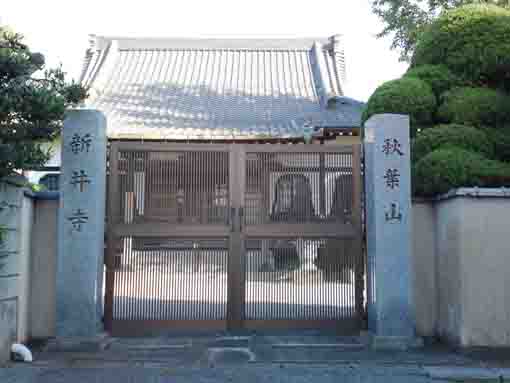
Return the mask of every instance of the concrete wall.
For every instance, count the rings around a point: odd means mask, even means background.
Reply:
[[[18,290],[19,297],[18,302],[18,342],[25,343],[30,337],[30,312],[31,290],[30,285],[32,273],[31,262],[32,228],[34,206],[34,202],[32,198],[24,194],[22,199],[22,203],[20,212],[19,241],[19,267]]]
[[[464,347],[479,346],[489,346],[493,347],[510,346],[510,223],[510,193],[500,189],[460,189],[434,202],[415,202],[413,206],[414,222],[414,253],[415,299],[418,316],[417,330],[420,335],[429,336],[437,335],[450,342]]]
[[[435,222],[436,218],[434,206],[432,204],[424,202],[414,202],[412,207],[413,221],[413,233],[412,248],[413,256],[412,260],[413,296],[415,304],[416,324],[418,334],[422,336],[432,336],[435,331],[437,312],[437,283],[436,272],[437,268],[436,263],[436,241]]]
[[[502,199],[464,199],[455,201],[462,213],[460,219],[461,225],[459,246],[461,290],[462,320],[460,328],[460,341],[462,345],[477,345],[510,346],[510,204],[510,198]]]
[[[57,222],[59,201],[56,192],[54,197],[43,197],[39,196],[34,202],[35,206],[32,233],[32,257],[31,255],[32,269],[37,272],[32,273],[31,286],[31,306],[30,325],[31,331],[30,336],[33,338],[47,338],[55,336],[55,312],[57,252],[57,234],[58,226]]]
[[[10,182],[0,182],[0,223],[6,231],[0,247],[0,364],[9,358],[10,344],[15,341],[23,342],[28,338],[28,302],[30,298],[30,292],[28,286],[30,278],[30,222],[33,207],[31,199],[25,196],[24,190],[21,186],[21,180],[14,179]]]
[[[462,288],[461,270],[461,251],[460,247],[461,235],[461,221],[462,211],[460,201],[453,199],[449,199],[435,203],[436,213],[436,235],[437,241],[436,245],[438,294],[437,303],[438,307],[436,329],[437,334],[451,343],[460,344],[460,334],[459,332],[462,321],[461,292]]]
[[[11,181],[0,183],[0,224],[7,229],[4,240],[0,245],[0,364],[8,360],[10,353],[10,345],[14,342],[23,343],[32,338],[45,338],[53,336],[55,332],[55,282],[57,235],[57,226],[58,196],[55,192],[50,201],[46,194],[34,195],[23,186],[25,179],[16,178]]]

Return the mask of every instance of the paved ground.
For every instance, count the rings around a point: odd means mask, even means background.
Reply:
[[[376,351],[368,349],[358,338],[342,338],[323,336],[292,336],[194,337],[174,338],[126,339],[105,338],[94,342],[52,342],[34,352],[35,362],[31,364],[12,363],[6,368],[0,368],[0,383],[71,383],[188,382],[240,382],[244,383],[281,382],[357,382],[438,383],[450,381],[471,382],[497,382],[510,381],[510,353],[503,350],[492,352],[481,350],[459,353],[440,346],[432,346],[406,351]]]
[[[255,367],[249,366],[244,368],[199,369],[195,368],[187,369],[181,368],[171,369],[137,368],[133,367],[123,368],[79,369],[63,369],[38,371],[26,369],[22,371],[17,371],[6,378],[1,376],[3,383],[30,383],[34,382],[61,383],[67,382],[80,383],[94,383],[98,382],[119,383],[144,382],[148,383],[165,382],[241,382],[248,383],[255,382],[259,383],[268,382],[312,382],[316,383],[337,382],[378,382],[413,383],[430,382],[429,378],[423,375],[418,375],[419,371],[409,369],[398,371],[389,368],[373,370],[354,371],[345,367],[306,367],[300,366],[276,367],[272,366]]]
[[[216,268],[212,261],[194,265],[190,256],[186,262],[173,262],[163,259],[168,253],[154,254],[146,252],[138,254],[137,264],[126,266],[116,272],[114,294],[114,315],[116,319],[170,320],[201,319],[225,319],[227,310],[227,272]],[[300,269],[290,272],[254,272],[255,266],[248,266],[246,285],[246,316],[250,319],[275,319],[296,318],[337,319],[354,315],[355,286],[353,276],[348,284],[339,280],[325,281],[320,271]],[[211,257],[208,253],[203,257]]]

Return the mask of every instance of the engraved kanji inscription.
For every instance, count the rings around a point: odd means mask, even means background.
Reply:
[[[72,153],[77,154],[85,151],[88,152],[91,146],[92,140],[92,138],[90,134],[86,134],[82,136],[77,133],[75,133],[72,137],[70,145]]]
[[[400,206],[397,202],[391,202],[385,209],[385,218],[386,222],[393,223],[399,223],[401,222],[403,217],[402,212]]]
[[[393,189],[398,188],[400,185],[400,174],[398,170],[399,169],[392,168],[394,169],[387,169],[385,174],[384,177],[386,184],[387,187]]]
[[[75,231],[81,232],[84,224],[87,223],[88,219],[88,215],[81,209],[76,209],[73,213],[68,219],[71,223]]]
[[[86,184],[90,184],[91,182],[90,178],[89,177],[84,170],[79,170],[81,171],[72,171],[71,185],[75,186],[76,188],[78,185],[80,193],[81,192],[83,192]]]
[[[382,147],[382,152],[387,156],[394,154],[398,154],[399,156],[403,156],[404,154],[402,151],[400,142],[397,139],[393,138],[388,138],[384,140],[384,143]]]

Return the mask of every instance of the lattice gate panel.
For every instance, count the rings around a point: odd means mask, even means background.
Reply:
[[[271,328],[275,323],[282,328],[300,327],[321,328],[325,325],[346,328],[347,319],[358,325],[363,306],[363,267],[361,255],[361,187],[359,147],[352,146],[336,147],[305,145],[188,145],[153,143],[111,142],[108,207],[108,244],[105,313],[107,328],[120,335],[144,334],[146,329],[161,330],[197,329],[220,330],[227,328]]]
[[[118,169],[119,173],[119,190],[118,199],[120,216],[118,221],[125,223],[163,222],[177,224],[228,224],[229,180],[229,152],[197,151],[119,151]]]
[[[360,249],[361,232],[360,228],[361,218],[360,198],[361,190],[359,150],[352,146],[329,148],[325,146],[311,147],[274,148],[265,146],[246,146],[244,205],[245,249],[244,253],[245,287],[244,317],[248,326],[267,328],[275,326],[321,327],[326,322],[333,326],[344,320],[359,323],[363,304],[363,268]]]
[[[119,240],[119,252],[114,289],[113,314],[115,320],[159,321],[182,320],[224,320],[226,316],[227,299],[228,239],[189,239],[125,237]]]
[[[352,240],[345,240],[330,238],[283,238],[267,239],[251,239],[246,241],[246,258],[245,262],[246,278],[245,316],[246,320],[330,320],[355,317],[355,279],[356,255],[352,250]]]
[[[350,222],[354,202],[353,189],[353,153],[297,153],[249,152],[246,157],[245,221],[247,225],[261,224],[274,222],[287,223],[296,223],[337,221]]]
[[[176,330],[184,328],[213,329],[224,329],[227,321],[228,271],[230,252],[230,153],[227,146],[195,146],[169,145],[161,143],[145,143],[113,142],[111,146],[109,192],[107,280],[105,303],[105,314],[107,326],[114,334],[125,335],[142,334],[160,330]]]

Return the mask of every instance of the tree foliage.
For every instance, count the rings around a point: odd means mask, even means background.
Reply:
[[[429,84],[439,101],[439,99],[442,94],[452,88],[463,84],[462,80],[460,79],[449,70],[442,65],[423,65],[409,69],[404,76],[409,77],[418,78]]]
[[[380,18],[384,26],[383,30],[378,35],[378,37],[392,36],[392,48],[400,51],[402,61],[409,61],[415,48],[416,44],[422,33],[431,22],[443,11],[467,4],[476,3],[489,3],[503,6],[510,7],[510,0],[371,0],[373,12]]]
[[[436,98],[433,93],[431,87],[425,82],[417,78],[407,77],[387,82],[377,88],[368,101],[364,111],[363,120],[367,120],[371,115],[383,113],[406,114],[410,116],[412,126],[426,125],[432,123],[433,114],[437,104]]]
[[[411,116],[411,134],[416,134],[412,142],[412,176],[413,194],[421,196],[432,196],[447,192],[452,188],[473,186],[488,187],[510,187],[510,11],[491,4],[470,4],[458,7],[462,2],[427,2],[431,8],[443,10],[452,7],[426,26],[418,35],[411,67],[401,79],[389,81],[378,88],[367,102],[365,117],[378,113],[405,113]],[[415,81],[427,85],[437,102],[424,108],[422,87],[407,81]],[[423,119],[415,116],[428,116],[429,122]],[[383,3],[398,4],[388,0]]]
[[[457,147],[445,147],[433,151],[429,153],[417,162],[413,167],[413,178],[412,182],[414,194],[425,196],[431,196],[445,193],[454,188],[463,187],[495,187],[503,185],[510,185],[510,165],[494,160],[488,159],[481,154]]]
[[[510,122],[510,96],[498,90],[487,88],[458,87],[451,90],[443,95],[439,109],[437,113],[438,118],[440,122],[463,124],[479,127],[487,126],[494,127],[503,127]]]
[[[478,4],[461,7],[450,11],[443,14],[427,28],[418,42],[412,60],[412,66],[417,67],[432,64],[442,64],[465,80],[473,86],[485,86],[510,90],[510,26],[510,11],[494,5],[482,5]]]
[[[491,128],[485,127],[483,129],[489,139],[492,143],[494,151],[494,158],[500,161],[510,163],[510,124],[502,129]]]
[[[485,131],[473,127],[453,124],[451,125],[439,125],[425,130],[418,135],[412,142],[412,157],[414,163],[430,153],[440,148],[457,147],[479,153],[489,158],[494,155],[494,144]]]
[[[0,176],[5,176],[15,171],[43,165],[49,158],[50,153],[42,144],[56,138],[60,132],[66,108],[80,103],[86,96],[86,90],[80,84],[70,83],[65,80],[65,74],[60,68],[52,69],[45,68],[45,60],[43,54],[31,52],[29,48],[23,41],[23,37],[0,26]]]

